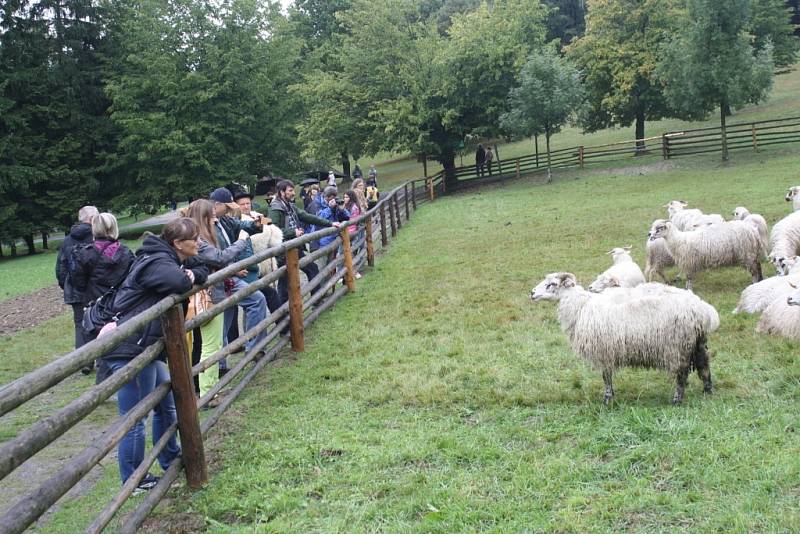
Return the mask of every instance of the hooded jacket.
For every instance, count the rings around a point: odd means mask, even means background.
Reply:
[[[64,293],[64,302],[67,304],[81,304],[86,302],[85,297],[82,291],[75,287],[71,280],[69,264],[72,260],[72,253],[76,247],[85,244],[89,244],[93,242],[93,236],[90,223],[78,223],[72,227],[69,233],[63,241],[58,253],[55,272],[59,287],[63,289]]]
[[[118,241],[98,240],[91,244],[81,245],[74,250],[73,259],[76,267],[71,277],[73,285],[84,295],[83,305],[95,300],[107,292],[111,287],[115,287],[123,282],[135,258],[133,253],[124,245]]]
[[[136,253],[136,259],[130,273],[116,293],[113,308],[118,319],[117,323],[121,325],[169,295],[189,291],[193,285],[183,268],[191,269],[195,276],[195,283],[199,285],[207,281],[208,269],[193,258],[182,264],[175,250],[160,236],[151,235],[145,238],[142,246]],[[160,317],[152,321],[139,333],[132,335],[109,353],[113,357],[133,358],[158,339],[162,334]]]
[[[275,225],[283,231],[284,241],[288,241],[297,237],[295,230],[301,227],[301,222],[311,224],[322,227],[331,227],[331,222],[316,215],[309,214],[304,210],[299,208],[292,202],[286,202],[276,196],[270,205],[269,212],[269,217]]]

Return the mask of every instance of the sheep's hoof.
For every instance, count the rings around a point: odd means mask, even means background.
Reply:
[[[709,395],[713,394],[713,388],[711,383],[706,383],[708,384],[705,384],[703,389],[703,393]]]
[[[682,396],[680,396],[676,394],[676,395],[673,396],[671,403],[674,406],[680,405],[682,402]]]
[[[603,400],[603,404],[606,406],[609,406],[613,400],[613,395],[605,395]]]

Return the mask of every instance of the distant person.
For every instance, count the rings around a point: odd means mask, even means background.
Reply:
[[[166,224],[160,236],[152,235],[146,237],[137,253],[133,268],[116,294],[114,305],[119,325],[123,324],[169,295],[186,293],[195,284],[205,284],[208,270],[193,261],[198,251],[198,228],[190,218],[177,218]],[[117,392],[119,415],[124,416],[161,384],[170,380],[163,350],[158,358],[146,366]],[[149,346],[158,341],[162,335],[161,320],[159,316],[146,325],[143,330],[130,336],[104,357],[112,372],[118,372]],[[145,419],[140,419],[124,436],[118,445],[118,460],[121,479],[124,484],[143,461],[145,453]],[[176,420],[176,410],[172,391],[168,390],[166,396],[153,408],[152,438],[154,445]],[[181,452],[177,442],[177,435],[173,435],[158,457],[161,468],[165,471]],[[159,478],[148,473],[138,484],[138,490],[149,490],[157,484]]]
[[[73,250],[73,259],[76,268],[71,277],[73,286],[83,293],[85,306],[107,293],[112,287],[118,287],[124,280],[135,258],[133,253],[123,244],[118,241],[119,230],[116,218],[110,213],[100,213],[93,218],[91,225],[94,242],[78,246]],[[111,374],[104,360],[97,360],[98,368],[96,379],[98,384]],[[83,332],[87,342],[95,338],[95,333]],[[89,374],[95,366],[91,365],[80,370],[85,374]]]
[[[482,177],[484,176],[484,168],[486,152],[482,144],[479,144],[476,150],[475,156],[476,170],[476,175]]]
[[[333,171],[329,171],[328,176],[328,186],[331,186],[336,187],[337,184],[335,175]]]
[[[492,166],[494,158],[494,154],[490,145],[486,150],[485,157],[485,164],[488,171],[489,176],[492,176]]]
[[[367,186],[372,185],[376,187],[378,186],[377,180],[378,172],[373,163],[368,172]]]
[[[357,162],[354,168],[353,175],[353,179],[358,179],[363,178],[363,174],[361,169]]]
[[[344,208],[344,200],[338,197],[338,192],[335,188],[327,187],[324,192],[325,202],[326,206],[319,212],[319,217],[325,219],[330,222],[330,225],[337,225],[350,219],[350,212]],[[338,236],[334,234],[320,238],[320,248],[332,243]]]
[[[91,244],[93,240],[91,223],[93,219],[99,212],[95,206],[83,206],[78,213],[78,223],[72,227],[69,233],[64,239],[58,253],[55,269],[55,273],[59,286],[63,290],[64,302],[72,307],[73,313],[75,349],[79,348],[89,341],[86,336],[82,327],[83,313],[86,300],[84,292],[75,287],[71,279],[71,273],[76,269],[72,253],[77,246]]]
[[[350,215],[349,220],[353,221],[359,218],[362,214],[362,207],[357,190],[352,190],[352,189],[345,192],[343,198],[344,202],[343,207]],[[352,241],[357,241],[363,235],[358,224],[354,224],[347,227],[347,229]],[[358,279],[362,276],[360,272],[356,271],[354,277]],[[351,251],[352,254],[355,258],[356,249],[354,246]],[[364,199],[364,209],[366,206],[366,202]]]

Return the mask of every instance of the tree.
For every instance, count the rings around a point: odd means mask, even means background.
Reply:
[[[671,112],[663,94],[663,89],[654,72],[660,58],[660,50],[680,25],[684,17],[682,11],[683,0],[590,0],[585,35],[567,47],[567,55],[577,66],[581,72],[587,92],[587,104],[580,121],[585,131],[592,132],[614,126],[627,127],[635,123],[635,140],[645,139],[645,122],[671,116]],[[643,142],[636,147],[645,147]]]
[[[501,117],[501,123],[508,131],[521,136],[545,134],[548,171],[548,180],[550,180],[551,157],[550,152],[550,139],[553,134],[558,132],[579,107],[584,99],[584,92],[580,84],[579,72],[553,51],[547,50],[542,53],[530,56],[520,72],[520,85],[512,89],[508,96],[509,111]]]
[[[562,45],[567,45],[572,41],[584,35],[585,31],[586,0],[543,0],[551,9],[546,19],[547,29],[547,41],[559,40]]]
[[[720,109],[722,160],[728,160],[727,134],[725,120],[725,108],[737,109],[749,103],[757,103],[765,98],[771,86],[774,67],[771,51],[772,47],[768,44],[760,51],[755,51],[750,39],[744,31],[748,20],[749,0],[688,0],[689,21],[679,35],[666,47],[664,59],[656,71],[665,84],[665,95],[671,105],[684,119],[703,119],[716,108]]]
[[[770,43],[773,48],[773,57],[776,67],[785,68],[797,62],[797,54],[800,47],[800,40],[794,33],[794,28],[791,22],[792,16],[784,0],[751,0],[750,16],[747,25],[747,31],[754,36],[753,44],[756,51],[761,51]]]

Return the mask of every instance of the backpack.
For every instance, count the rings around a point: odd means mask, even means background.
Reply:
[[[118,318],[114,308],[114,302],[118,290],[129,277],[135,277],[146,265],[150,263],[151,256],[143,256],[140,261],[135,261],[130,264],[127,272],[120,283],[112,287],[105,293],[84,307],[84,312],[81,324],[82,328],[88,333],[95,335],[107,324],[112,322],[116,322]]]

